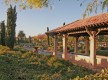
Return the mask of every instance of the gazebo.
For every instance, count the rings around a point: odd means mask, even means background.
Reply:
[[[101,14],[94,16],[83,19],[78,20],[66,25],[64,25],[61,27],[59,27],[55,29],[51,30],[45,33],[51,35],[52,35],[54,39],[54,48],[53,55],[57,56],[57,34],[60,34],[64,36],[62,36],[63,44],[63,51],[62,58],[66,60],[72,61],[73,63],[77,64],[93,69],[99,67],[106,67],[107,69],[108,65],[108,57],[97,57],[96,54],[96,44],[97,36],[100,35],[107,35],[108,33],[108,13],[105,13]],[[86,36],[85,47],[86,48],[85,51],[86,55],[87,54],[91,54],[88,56],[73,54],[72,55],[68,54],[67,49],[67,40],[68,36],[74,36],[75,38],[74,54],[75,53],[77,53],[78,49],[78,38],[81,36]],[[89,52],[90,49],[90,53]]]

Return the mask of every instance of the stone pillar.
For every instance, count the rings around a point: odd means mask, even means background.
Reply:
[[[74,53],[77,53],[78,51],[78,38],[80,37],[75,37],[75,42]]]
[[[85,55],[89,55],[89,37],[85,37]]]
[[[63,34],[63,51],[62,58],[66,60],[68,60],[68,56],[67,49],[67,37],[68,35],[67,34]]]
[[[54,48],[53,55],[56,56],[57,54],[57,37],[58,36],[54,35]]]
[[[96,31],[92,31],[92,36],[91,34],[89,38],[90,40],[90,61],[92,65],[92,68],[96,68],[97,63],[96,56]]]

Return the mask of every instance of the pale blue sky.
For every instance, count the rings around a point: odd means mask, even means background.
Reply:
[[[21,10],[19,9],[21,8],[17,8],[17,14],[18,12],[17,19],[17,23],[16,32],[17,34],[19,30],[23,30],[27,36],[34,36],[40,34],[42,34],[46,32],[46,28],[49,27],[50,30],[58,27],[63,26],[61,25],[65,22],[67,24],[74,21],[82,18],[82,15],[86,7],[86,3],[85,2],[84,6],[80,7],[80,2],[79,2],[75,0],[61,0],[59,3],[59,0],[54,0],[56,1],[52,0],[54,1],[54,5],[52,5],[53,8],[52,9],[48,8],[36,9],[29,10],[31,9]],[[6,20],[6,17],[7,7],[4,5],[3,0],[0,0],[0,21],[5,20]]]

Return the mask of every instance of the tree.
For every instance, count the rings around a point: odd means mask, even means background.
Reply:
[[[15,4],[18,3],[21,8],[26,9],[26,7],[33,8],[33,7],[37,8],[41,8],[46,6],[47,8],[49,1],[50,0],[4,0],[6,4],[10,4],[14,2]]]
[[[99,7],[99,10],[101,7],[102,11],[107,8],[108,11],[108,0],[92,0],[90,1],[87,2],[87,6],[83,15],[83,17],[84,17],[90,14],[95,11],[96,14],[97,12]],[[83,0],[80,5],[81,7],[82,5],[85,1],[86,0],[84,0]]]
[[[5,46],[5,24],[3,20],[0,25],[1,32],[0,37],[1,41],[0,39],[1,42],[1,45]]]
[[[99,43],[100,42],[104,41],[104,36],[103,35],[99,35],[98,38]]]
[[[24,40],[26,36],[24,32],[25,31],[20,30],[22,31],[19,31],[18,35],[18,39],[19,41],[17,42],[24,42]]]
[[[32,43],[32,38],[33,37],[29,36],[29,43]]]
[[[51,2],[53,2],[53,0],[4,0],[6,4],[10,4],[14,2],[15,4],[18,3],[21,8],[26,9],[27,7],[31,8],[35,8],[33,7],[38,8],[39,8],[51,6]],[[80,5],[81,7],[84,2],[87,2],[87,6],[83,15],[84,17],[88,15],[92,12],[95,11],[96,13],[99,7],[100,9],[100,6],[102,10],[106,8],[107,7],[108,9],[108,0],[88,0],[90,1],[86,0],[77,0],[75,1],[80,1],[81,3]],[[61,1],[63,0],[59,0],[57,1]]]
[[[1,22],[0,24],[0,46],[1,44]]]
[[[47,37],[48,45],[50,45],[49,34],[47,34]],[[47,27],[47,33],[49,31],[49,27]]]
[[[34,39],[36,44],[41,45],[48,44],[46,43],[47,41],[47,36],[44,34],[38,34],[38,35],[33,37],[33,39]],[[45,43],[44,44],[44,42],[45,42]]]
[[[11,4],[9,9],[8,7],[7,16],[7,25],[6,38],[7,36],[6,41],[6,45],[11,49],[13,49],[15,40],[15,35],[16,21],[17,17],[16,6],[13,8],[12,8]]]

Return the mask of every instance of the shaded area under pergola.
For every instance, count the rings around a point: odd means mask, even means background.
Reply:
[[[78,38],[81,36],[86,36],[85,38],[86,42],[85,49],[86,47],[85,52],[87,54],[89,54],[89,49],[90,51],[90,56],[88,57],[82,56],[80,57],[78,57],[78,55],[75,56],[74,54],[74,57],[71,58],[73,58],[72,61],[77,63],[77,61],[79,61],[84,60],[83,59],[82,57],[85,57],[84,61],[85,59],[85,62],[89,63],[87,67],[92,68],[92,69],[97,68],[97,64],[99,63],[99,60],[97,60],[96,55],[96,39],[98,35],[107,35],[108,33],[108,13],[102,13],[104,14],[95,15],[97,16],[90,17],[83,19],[75,21],[69,24],[65,25],[61,27],[59,27],[55,29],[51,30],[45,33],[48,35],[52,35],[54,38],[54,50],[53,55],[57,55],[57,35],[59,34],[63,35],[63,51],[62,58],[66,60],[70,60],[70,56],[68,55],[67,48],[67,40],[68,36],[74,36],[75,38],[75,48],[74,53],[77,53],[78,49]],[[108,59],[105,58],[104,64],[103,62],[104,67],[108,67]],[[82,61],[81,64],[82,65],[86,66],[84,65],[86,64]],[[76,58],[77,56],[78,58]],[[101,67],[101,64],[100,65]]]

